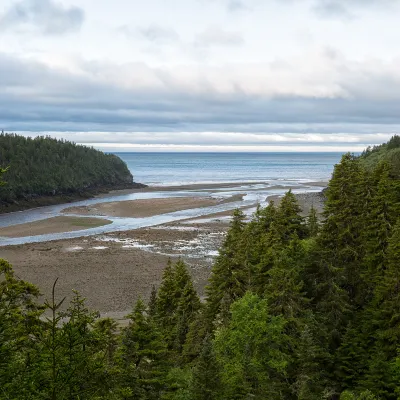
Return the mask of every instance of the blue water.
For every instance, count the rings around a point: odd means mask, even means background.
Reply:
[[[152,185],[175,185],[193,183],[251,182],[264,181],[310,181],[329,180],[333,170],[333,166],[340,161],[342,153],[114,153],[124,160],[134,176],[134,181]]]

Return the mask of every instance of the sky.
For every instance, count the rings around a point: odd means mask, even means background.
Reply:
[[[368,145],[381,144],[400,130],[400,0],[83,0],[0,0],[0,130],[32,136],[49,135],[111,151],[360,151]]]

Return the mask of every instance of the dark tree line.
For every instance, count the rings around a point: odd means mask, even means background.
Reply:
[[[78,192],[87,191],[101,187],[110,187],[131,184],[133,178],[126,165],[119,157],[90,148],[62,140],[58,140],[47,137],[28,138],[13,134],[0,133],[0,168],[8,168],[2,177],[8,184],[0,188],[0,202],[11,202],[22,199],[30,199],[35,197],[62,194],[72,194]]]
[[[365,166],[366,155],[360,158],[346,153],[335,169],[327,190],[323,220],[319,221],[313,208],[308,217],[303,218],[294,195],[288,191],[277,207],[273,204],[258,209],[248,223],[240,210],[235,211],[230,228],[213,267],[204,303],[199,300],[187,268],[182,261],[167,264],[159,289],[154,288],[149,301],[138,300],[129,317],[129,325],[121,329],[110,319],[100,319],[85,307],[83,299],[77,294],[67,310],[62,313],[55,297],[39,307],[37,300],[38,288],[16,278],[7,262],[0,262],[0,399],[49,399],[238,400],[242,399],[271,400],[355,400],[400,399],[400,183],[393,171],[393,166],[384,158],[374,165]]]

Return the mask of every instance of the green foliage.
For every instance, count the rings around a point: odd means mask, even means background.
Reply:
[[[314,208],[305,220],[295,197],[290,191],[282,198],[278,208],[271,202],[265,209],[259,206],[249,222],[245,222],[244,214],[236,209],[227,235],[213,266],[204,304],[200,302],[187,267],[182,260],[167,264],[159,290],[153,287],[148,306],[139,299],[129,317],[129,326],[122,328],[110,319],[99,320],[97,314],[89,311],[78,293],[67,308],[55,296],[42,307],[37,304],[38,288],[16,278],[9,263],[0,260],[0,399],[183,400],[228,400],[232,399],[279,400],[398,400],[400,395],[400,189],[396,152],[400,152],[400,139],[396,136],[389,143],[366,151],[360,158],[347,153],[336,167],[326,193],[324,220],[319,222]]]
[[[29,199],[34,197],[61,194],[67,194],[90,190],[99,187],[122,185],[132,183],[132,177],[125,163],[115,155],[103,153],[92,148],[78,145],[66,141],[53,139],[49,137],[38,137],[34,139],[16,135],[0,133],[0,174],[8,184],[0,188],[0,202],[12,202],[19,199]]]
[[[278,399],[283,398],[282,393],[285,389],[284,380],[290,359],[286,352],[288,344],[288,339],[284,332],[286,322],[283,316],[270,316],[268,309],[268,301],[248,292],[243,298],[233,303],[231,309],[232,317],[227,327],[221,329],[216,332],[215,345],[216,358],[221,367],[221,377],[224,388],[223,399],[239,399],[250,398],[261,399],[270,398]]]
[[[218,398],[221,389],[220,368],[217,362],[213,344],[209,335],[204,340],[201,352],[193,372],[191,391],[192,400],[213,400]]]
[[[118,360],[121,371],[121,385],[125,392],[131,394],[123,398],[130,399],[158,399],[165,385],[167,349],[162,334],[151,317],[147,315],[145,303],[140,299],[137,302],[133,311],[129,316],[130,322],[129,326],[122,331],[121,336],[121,346],[118,351]]]

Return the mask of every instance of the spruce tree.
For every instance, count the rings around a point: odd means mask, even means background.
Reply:
[[[204,340],[202,349],[199,358],[193,371],[191,390],[191,400],[215,400],[219,398],[219,392],[221,388],[220,375],[220,369],[217,363],[210,335],[207,335]]]
[[[347,291],[352,306],[362,301],[362,294],[363,283],[361,278],[362,272],[363,247],[361,238],[363,229],[362,208],[362,201],[360,197],[360,187],[362,180],[362,170],[358,160],[354,155],[345,154],[339,164],[335,166],[333,175],[326,192],[326,199],[324,213],[325,221],[318,239],[321,253],[320,258],[335,268],[342,269],[341,282],[337,282]]]
[[[376,187],[372,194],[365,217],[366,221],[365,228],[363,231],[363,238],[365,245],[365,255],[364,259],[365,265],[364,279],[369,285],[371,289],[376,285],[383,275],[383,272],[386,268],[385,262],[388,243],[391,233],[393,227],[399,214],[400,197],[399,192],[400,187],[398,183],[390,177],[391,165],[385,162],[378,165],[373,174],[373,179],[376,183]]]
[[[319,229],[319,224],[318,220],[317,211],[312,204],[307,220],[307,223],[308,233],[310,237],[314,237],[318,235]]]
[[[37,369],[36,344],[34,338],[41,329],[41,324],[40,318],[44,309],[38,305],[37,300],[40,293],[37,287],[16,277],[11,265],[6,261],[0,258],[0,389],[0,398],[18,398],[22,399],[29,398],[32,388],[32,380],[41,375]]]
[[[283,243],[288,243],[291,239],[291,238],[295,233],[300,239],[306,237],[307,229],[305,224],[304,219],[300,214],[301,213],[301,209],[294,194],[289,190],[282,198],[278,208],[276,219],[277,229],[280,235],[281,239]]]
[[[268,398],[275,399],[285,399],[284,393],[289,391],[286,375],[287,368],[290,361],[289,341],[284,331],[286,322],[283,316],[271,316],[268,311],[267,301],[251,293],[247,293],[244,297],[233,303],[231,307],[232,318],[227,327],[222,328],[216,332],[214,343],[217,361],[221,367],[221,380],[223,388],[222,399],[243,399],[247,398],[262,399]]]
[[[194,320],[201,306],[199,298],[191,280],[189,280],[183,290],[179,303],[177,311],[177,321],[176,334],[174,348],[180,355],[182,353],[184,344],[185,344],[187,335],[191,324]]]
[[[249,285],[249,272],[246,268],[243,257],[243,250],[240,245],[245,225],[243,212],[235,209],[228,233],[213,267],[211,276],[209,280],[209,284],[206,289],[206,295],[207,297],[206,306],[207,318],[212,323],[221,310],[221,303],[224,297],[229,306],[237,299],[243,296]]]
[[[154,323],[151,317],[148,316],[144,302],[140,298],[136,303],[132,313],[128,316],[130,320],[129,326],[122,331],[121,336],[121,345],[118,351],[118,355],[121,371],[121,388],[126,393],[130,393],[130,396],[124,398],[131,399],[141,399],[146,400],[159,399],[165,384],[166,366],[166,359],[167,349],[162,335]]]

